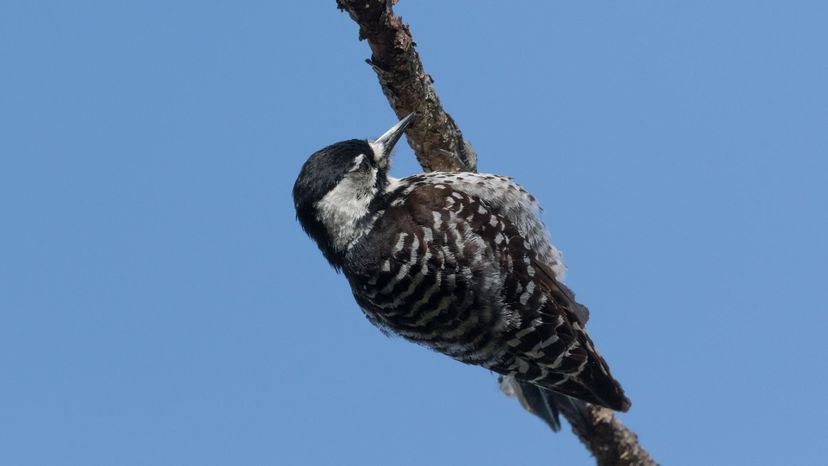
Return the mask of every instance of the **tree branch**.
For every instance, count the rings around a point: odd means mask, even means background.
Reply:
[[[476,155],[470,144],[465,141],[460,130],[449,114],[445,112],[433,86],[433,80],[424,70],[408,27],[393,13],[390,1],[378,0],[337,0],[338,8],[347,12],[359,26],[359,39],[368,41],[373,56],[367,61],[377,74],[383,92],[399,118],[415,111],[417,117],[407,131],[408,141],[415,153],[419,163],[427,171],[476,171]]]
[[[640,445],[637,435],[626,427],[615,415],[612,410],[587,403],[587,413],[575,412],[572,405],[567,403],[561,403],[559,407],[562,413],[572,427],[573,431],[596,459],[597,466],[658,466],[646,450]]]
[[[399,118],[415,111],[418,116],[407,131],[408,141],[425,171],[476,171],[476,155],[449,114],[445,112],[435,91],[432,79],[424,70],[408,26],[392,11],[392,0],[337,0],[338,8],[347,12],[359,26],[359,40],[368,40],[373,56],[367,61],[377,74],[382,90]],[[655,462],[639,443],[636,434],[624,426],[610,409],[588,404],[587,413],[577,412],[570,404],[562,403],[560,409],[572,427],[573,431],[594,456],[599,466],[656,466]]]

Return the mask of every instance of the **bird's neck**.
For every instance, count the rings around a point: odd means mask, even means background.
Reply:
[[[333,251],[338,254],[344,254],[353,244],[370,231],[376,218],[375,199],[384,193],[385,189],[381,192],[377,185],[367,186],[350,182],[346,179],[317,203],[317,217],[327,232]]]

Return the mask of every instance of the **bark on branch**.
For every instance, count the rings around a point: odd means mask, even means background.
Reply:
[[[573,407],[568,404],[561,404],[559,407],[562,413],[572,427],[573,431],[595,458],[597,465],[602,466],[616,465],[621,466],[658,466],[646,450],[640,445],[637,435],[626,427],[615,415],[613,411],[608,408],[587,404],[587,414],[574,412]]]
[[[346,11],[359,26],[359,40],[368,40],[373,56],[367,60],[377,74],[383,92],[399,119],[414,111],[417,117],[407,131],[408,141],[415,153],[419,163],[427,171],[476,171],[476,155],[470,144],[464,140],[460,130],[449,114],[444,111],[433,85],[433,80],[424,70],[408,27],[393,13],[390,1],[378,0],[337,0],[338,9]]]
[[[368,61],[376,73],[383,92],[399,118],[416,111],[417,117],[407,132],[408,141],[425,171],[476,171],[476,155],[449,114],[445,112],[435,91],[432,79],[424,70],[408,26],[392,11],[392,0],[337,0],[338,8],[347,12],[359,26],[359,39],[368,41],[373,55]],[[598,466],[653,466],[657,464],[640,445],[636,434],[624,426],[611,410],[593,405],[588,406],[588,415],[574,411],[572,407],[565,404],[559,407],[574,431],[595,458]]]

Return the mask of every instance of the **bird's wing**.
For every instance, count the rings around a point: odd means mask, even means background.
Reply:
[[[614,380],[607,364],[598,352],[585,328],[589,315],[588,309],[576,301],[574,293],[560,281],[553,267],[543,256],[517,238],[525,236],[518,224],[495,207],[491,215],[500,215],[499,221],[504,223],[504,233],[511,238],[508,251],[513,258],[513,264],[506,275],[506,285],[502,291],[505,304],[510,308],[518,311],[521,317],[519,326],[508,331],[507,345],[515,359],[509,368],[518,380],[526,381],[580,399],[623,411],[629,409],[629,402],[618,382]],[[534,215],[531,211],[525,215]]]
[[[549,243],[548,234],[536,213],[539,208],[531,195],[507,179],[491,175],[431,173],[407,179],[395,193],[381,221],[395,224],[377,227],[378,232],[409,232],[418,250],[388,267],[387,280],[394,280],[395,273],[424,265],[427,277],[442,277],[441,296],[454,295],[428,324],[412,326],[400,319],[388,318],[388,327],[409,339],[424,344],[464,362],[482,365],[499,373],[561,393],[623,411],[629,403],[587,334],[584,325],[588,317],[588,310],[576,301],[574,295],[559,279],[564,269],[559,252]],[[399,241],[396,236],[369,241],[380,249],[387,248]],[[358,257],[394,258],[393,251],[366,251]],[[498,356],[494,358],[490,350],[496,343]],[[412,299],[404,293],[397,300]],[[429,262],[418,261],[429,256]],[[471,301],[465,298],[471,290]],[[376,271],[376,265],[367,268]]]
[[[616,410],[626,411],[630,404],[618,382],[614,379],[607,364],[597,350],[584,326],[584,307],[577,302],[571,290],[547,273],[536,272],[530,283],[535,283],[538,290],[529,300],[511,298],[506,300],[508,304],[521,310],[523,318],[519,327],[510,331],[508,345],[516,360],[512,369],[516,378],[586,401],[603,405]]]
[[[512,374],[518,379],[561,393],[622,411],[628,409],[629,402],[619,384],[614,380],[606,363],[595,348],[585,328],[589,315],[587,308],[576,301],[574,293],[560,281],[564,268],[559,252],[549,243],[547,230],[538,218],[539,207],[531,195],[508,179],[486,175],[475,175],[449,185],[457,195],[449,208],[459,213],[451,216],[452,221],[465,224],[472,233],[466,241],[473,242],[479,237],[490,252],[502,285],[496,298],[502,303],[508,321],[503,334],[504,346],[511,358],[490,368],[504,374]],[[449,189],[439,195],[448,195]]]

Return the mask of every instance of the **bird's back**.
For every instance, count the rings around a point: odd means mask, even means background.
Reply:
[[[406,178],[392,184],[385,195],[377,198],[371,230],[350,249],[345,271],[357,301],[375,325],[458,359],[565,394],[624,411],[630,405],[584,328],[589,312],[575,301],[573,293],[559,281],[564,269],[559,252],[548,242],[548,235],[537,215],[538,207],[531,195],[505,177],[467,173],[429,173]]]

